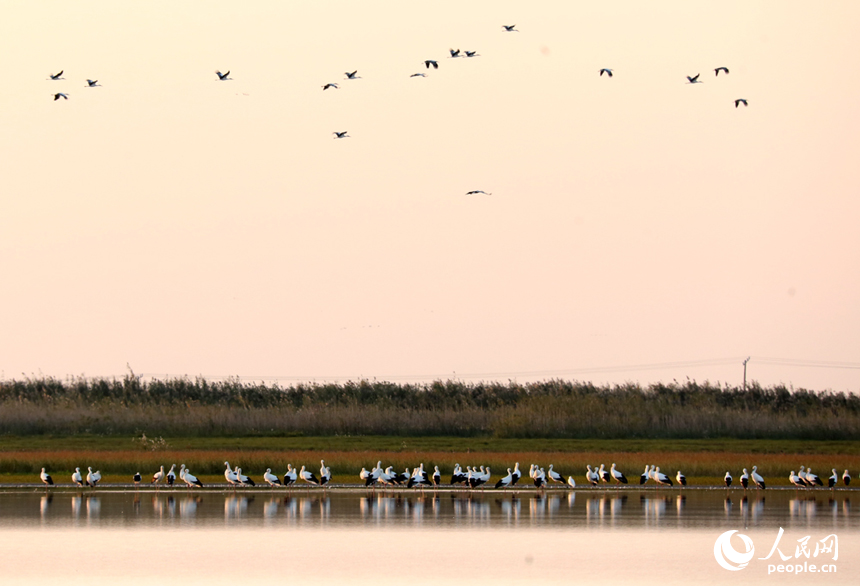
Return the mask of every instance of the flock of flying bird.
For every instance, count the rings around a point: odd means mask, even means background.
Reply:
[[[358,475],[365,487],[387,486],[426,487],[437,487],[442,485],[442,475],[437,465],[432,473],[425,471],[423,462],[411,471],[407,468],[401,473],[394,471],[392,466],[383,469],[381,461],[369,471],[363,467]],[[331,470],[322,459],[319,477],[303,466],[298,470],[289,463],[282,479],[273,473],[268,467],[263,475],[264,482],[271,487],[288,487],[301,480],[308,485],[325,486],[330,483],[332,476]],[[450,480],[450,486],[462,485],[471,489],[482,488],[491,480],[491,468],[467,466],[465,470],[457,463],[454,467]],[[543,489],[552,483],[564,485],[574,488],[578,485],[572,475],[565,478],[550,465],[548,470],[533,464],[529,467],[529,476],[536,489]],[[608,471],[603,463],[599,467],[586,466],[586,481],[592,486],[614,482],[618,485],[629,483],[627,479],[614,462]],[[824,485],[819,476],[801,466],[797,475],[793,470],[788,478],[797,488],[813,488]],[[232,467],[225,461],[224,477],[228,485],[235,487],[256,487],[255,481],[243,473],[240,467]],[[661,486],[675,486],[672,478],[661,472],[658,466],[646,465],[638,483],[643,486],[650,480]],[[82,487],[95,487],[101,479],[101,473],[89,467],[87,474],[83,477],[78,467],[72,475],[73,484]],[[739,481],[745,490],[752,484],[757,489],[766,489],[765,479],[757,471],[757,466],[753,466],[751,473],[745,467]],[[507,474],[495,483],[494,489],[504,489],[516,486],[522,475],[517,461],[513,469],[507,468]],[[174,463],[166,473],[163,465],[152,477],[150,484],[158,486],[163,483],[173,487],[177,477]],[[203,483],[182,464],[178,474],[179,479],[189,488],[203,487]],[[42,468],[40,475],[41,480],[47,487],[54,484],[52,477]],[[835,488],[839,479],[835,468],[828,480],[828,488]],[[674,480],[682,487],[687,485],[686,477],[678,470]],[[728,470],[724,478],[725,487],[730,488],[734,480]],[[845,486],[849,486],[851,478],[847,469],[841,477]],[[133,475],[133,482],[137,487],[143,479],[139,472]]]
[[[449,49],[449,58],[472,58],[481,56],[475,51],[462,51],[458,49]],[[440,67],[437,59],[427,59],[422,62],[427,70],[432,69],[436,70]],[[215,73],[220,81],[231,81],[230,70],[223,73],[216,69]],[[699,84],[704,82],[700,79],[700,73],[693,76],[686,76],[687,84]],[[614,70],[610,68],[602,68],[598,71],[600,77],[606,76],[611,79],[614,74]],[[363,79],[358,75],[358,69],[351,72],[345,72],[345,80],[354,80]],[[351,138],[347,131],[333,131],[334,139]],[[341,88],[337,82],[329,82],[322,86],[323,91]],[[720,74],[729,75],[729,68],[722,66],[714,69],[715,74],[718,78]],[[68,100],[69,94],[65,92],[57,92],[53,94],[54,101],[61,99]],[[58,73],[49,75],[49,79],[53,81],[63,80],[64,69]],[[482,190],[471,190],[465,194],[469,196],[476,195],[493,195]],[[507,32],[519,32],[514,25],[502,25],[502,31]],[[101,87],[97,80],[86,79],[88,88]],[[748,107],[748,101],[742,98],[734,100],[735,109],[742,104]],[[410,75],[410,77],[427,77],[425,72],[417,72]]]

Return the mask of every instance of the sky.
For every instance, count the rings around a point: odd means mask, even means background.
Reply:
[[[860,393],[860,236],[856,163],[860,158],[858,2],[734,1],[248,2],[210,1],[124,3],[8,0],[0,18],[0,177],[0,380],[39,377],[181,376],[294,382],[372,379],[407,382],[440,379],[522,381],[562,378],[606,383],[698,380],[742,385],[746,357],[748,381]],[[475,58],[450,58],[448,49],[477,50]],[[424,59],[438,60],[438,70],[424,68]]]

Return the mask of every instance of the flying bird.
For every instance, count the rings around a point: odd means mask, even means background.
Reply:
[[[357,75],[357,70],[356,70],[352,72],[345,72],[346,78],[344,79],[351,79],[349,80],[356,79],[361,79],[361,77]]]
[[[465,57],[469,58],[473,57],[480,56],[476,51],[465,51]]]
[[[410,77],[426,77],[426,73],[422,73],[418,72],[420,73],[415,73],[410,75]]]
[[[233,78],[229,78],[230,71],[229,70],[225,73],[223,74],[219,71],[216,70],[215,72],[218,76],[219,80],[223,81],[227,80],[231,80]]]
[[[347,131],[339,132],[336,131],[332,133],[336,136],[333,138],[338,139],[346,138],[350,137],[347,133]]]
[[[605,73],[611,78],[613,75],[613,70],[608,68],[601,68],[599,74],[601,77]]]
[[[328,83],[321,87],[324,91],[330,88],[336,89],[340,89],[337,83]]]
[[[58,80],[65,79],[61,77],[63,73],[63,70],[62,70],[56,74],[49,74],[49,78],[52,80]]]
[[[720,72],[721,71],[722,71],[726,74],[729,74],[729,69],[725,67],[717,67],[719,68],[715,68],[715,76],[718,76]]]
[[[748,103],[746,99],[736,99],[734,102],[736,108],[741,104],[743,104],[745,107],[748,106]]]
[[[451,58],[455,58],[460,57],[460,51],[459,49],[455,50],[453,49],[449,49],[450,55]]]
[[[68,100],[68,95],[65,93],[55,93],[53,97],[54,101],[56,101],[61,98]]]
[[[87,79],[87,87],[101,87],[99,83],[98,85],[98,80],[93,80]]]
[[[698,80],[700,74],[696,74],[695,76],[687,76],[688,82],[688,83],[692,84],[701,83],[704,83]]]
[[[488,193],[482,190],[474,190],[466,193],[466,195],[474,195],[478,194],[493,195],[490,193]]]
[[[520,32],[514,27],[517,25],[502,25],[502,29],[503,28],[505,32]]]
[[[429,69],[431,66],[435,69],[438,69],[438,62],[434,60],[425,60],[424,62],[425,66]]]

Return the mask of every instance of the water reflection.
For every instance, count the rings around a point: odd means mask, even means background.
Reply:
[[[685,491],[681,493],[646,491],[563,491],[540,492],[472,493],[458,491],[427,494],[403,491],[347,492],[331,491],[298,495],[273,492],[263,494],[210,491],[188,494],[157,492],[101,492],[97,495],[64,491],[47,494],[19,493],[0,493],[0,526],[36,523],[43,526],[82,525],[164,525],[179,524],[277,527],[283,525],[426,526],[452,526],[475,527],[510,526],[558,527],[573,526],[623,528],[709,527],[713,526],[739,528],[779,526],[852,528],[860,524],[858,517],[852,510],[849,495],[831,495],[820,499],[815,495],[781,491],[743,496],[739,501],[717,491]]]

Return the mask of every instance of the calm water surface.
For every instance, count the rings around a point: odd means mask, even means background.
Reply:
[[[492,491],[470,495],[459,492],[420,493],[401,491],[371,494],[360,491],[286,491],[188,492],[181,489],[159,491],[0,491],[0,551],[4,561],[1,584],[146,584],[162,580],[179,580],[187,584],[229,584],[269,581],[312,581],[318,584],[400,582],[423,584],[465,580],[471,583],[568,583],[594,579],[610,584],[808,582],[856,584],[860,573],[860,492],[769,490],[765,493],[703,490],[671,491],[620,490],[503,494]],[[748,566],[736,572],[721,568],[715,556],[715,540],[730,529],[747,536],[755,548]],[[743,538],[736,535],[728,540],[732,549],[745,554]],[[805,568],[806,572],[779,573],[777,565]],[[808,571],[811,564],[832,569],[827,575]],[[774,553],[766,560],[780,532],[784,529]]]

